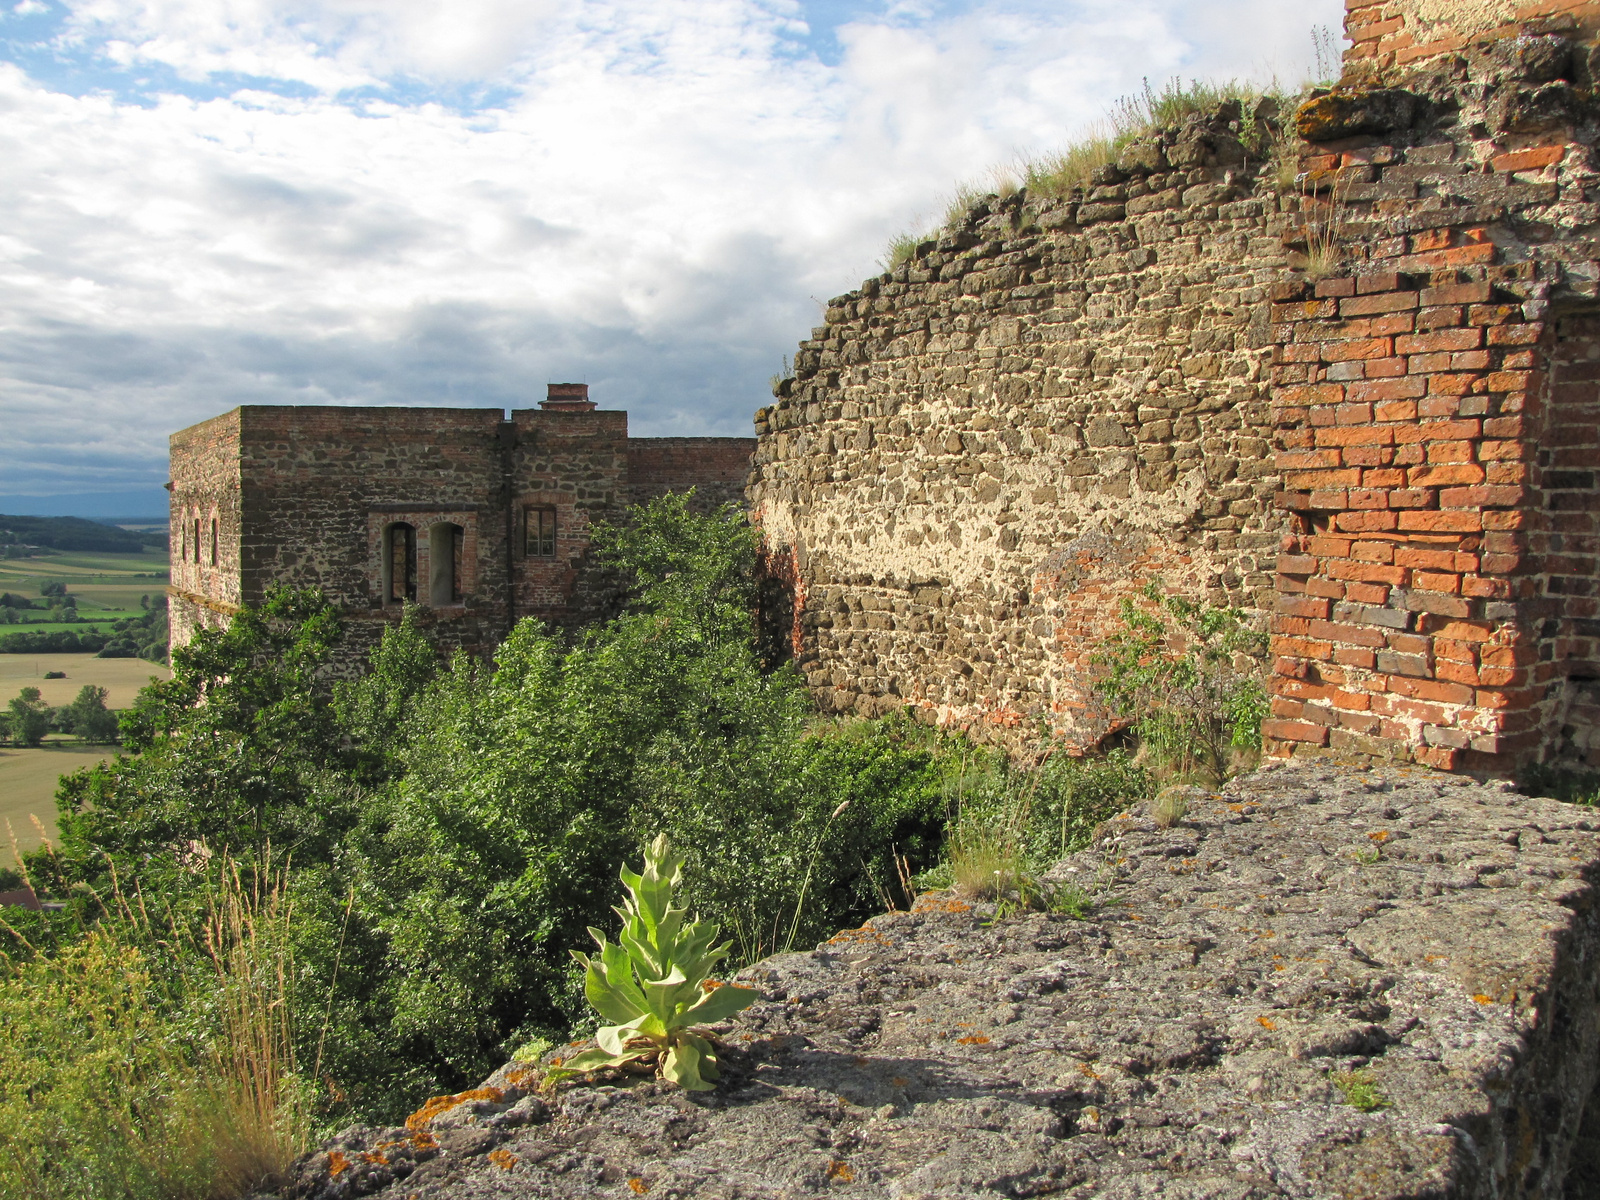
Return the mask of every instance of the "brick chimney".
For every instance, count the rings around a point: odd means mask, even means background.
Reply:
[[[547,397],[541,404],[542,410],[581,412],[594,410],[597,406],[588,396],[588,385],[584,383],[549,383]]]

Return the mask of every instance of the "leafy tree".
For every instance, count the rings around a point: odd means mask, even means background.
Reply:
[[[58,795],[63,856],[80,861],[86,873],[105,852],[134,855],[195,840],[243,857],[326,856],[349,820],[349,801],[337,787],[325,788],[346,757],[330,706],[331,687],[321,674],[341,630],[335,610],[317,593],[284,589],[273,592],[260,608],[244,608],[224,631],[206,630],[174,654],[174,677],[148,686],[120,722],[127,755],[67,777]]]
[[[8,728],[11,738],[18,745],[32,747],[40,745],[50,726],[50,710],[41,697],[40,688],[26,686],[9,704]]]
[[[64,722],[71,732],[87,742],[104,743],[114,740],[118,731],[118,718],[105,706],[108,693],[106,688],[93,685],[85,685],[71,704],[62,709]]]

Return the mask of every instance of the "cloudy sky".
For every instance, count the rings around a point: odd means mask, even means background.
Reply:
[[[1301,76],[1310,65],[1312,26],[1338,27],[1342,0],[292,0],[0,0],[0,511],[126,515],[163,512],[167,435],[240,403],[424,404],[531,407],[549,381],[586,380],[603,406],[629,409],[634,434],[746,434],[772,374],[820,316],[822,302],[875,272],[887,239],[937,213],[955,183],[1066,142],[1148,77]]]

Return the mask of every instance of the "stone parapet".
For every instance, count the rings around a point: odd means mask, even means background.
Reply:
[[[1403,1200],[1553,1200],[1593,1196],[1600,1181],[1600,980],[1592,966],[1600,944],[1593,880],[1600,863],[1592,811],[1410,767],[1377,771],[1330,763],[1269,769],[1192,803],[1184,823],[1164,830],[1140,810],[1107,821],[1095,844],[1051,872],[1090,899],[1082,920],[1049,912],[999,917],[991,905],[937,892],[805,951],[766,959],[738,977],[762,993],[752,1007],[716,1027],[721,1083],[703,1098],[622,1072],[541,1088],[546,1062],[510,1062],[479,1088],[430,1102],[402,1129],[353,1128],[300,1160],[293,1194],[306,1200],[628,1196],[1010,1197],[1052,1195]]]

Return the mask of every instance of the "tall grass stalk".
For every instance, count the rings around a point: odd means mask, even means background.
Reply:
[[[226,1200],[279,1182],[310,1139],[309,1094],[296,1072],[290,1030],[293,972],[286,934],[290,914],[281,877],[245,876],[227,861],[215,877],[196,930],[171,910],[153,918],[142,893],[125,894],[115,882],[91,928],[55,952],[5,964],[0,973],[0,1200]]]
[[[851,802],[846,799],[836,807],[819,830],[808,863],[802,887],[799,893],[792,922],[784,948],[785,954],[791,950],[796,936],[813,872],[824,834],[831,823],[848,808]]]

